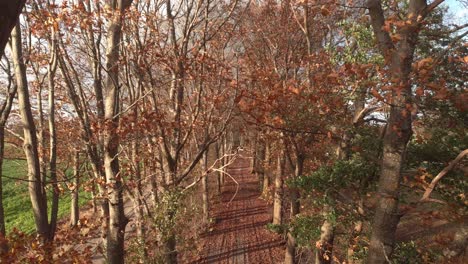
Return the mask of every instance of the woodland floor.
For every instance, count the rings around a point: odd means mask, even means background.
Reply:
[[[190,263],[224,263],[228,264],[259,263],[281,263],[284,257],[284,242],[280,236],[269,231],[265,227],[267,223],[271,222],[270,206],[260,198],[259,184],[256,178],[250,173],[249,160],[241,157],[228,169],[228,173],[239,183],[237,185],[233,180],[226,176],[219,202],[213,205],[210,211],[210,216],[214,221],[209,227],[209,231],[201,235],[202,251]]]
[[[282,263],[284,256],[284,241],[281,236],[266,229],[266,225],[271,222],[271,216],[272,206],[260,198],[259,184],[256,177],[250,173],[249,158],[240,157],[226,170],[236,181],[227,176],[221,189],[221,193],[211,201],[210,216],[212,220],[206,231],[199,236],[198,247],[198,253],[188,252],[180,252],[180,263],[191,263],[196,264],[208,263],[239,264],[248,263],[255,264]],[[93,225],[85,243],[74,247],[79,253],[89,247],[92,253],[92,263],[97,264],[106,263],[102,250],[98,249],[101,242],[99,225]],[[132,220],[133,212],[133,204],[128,198],[124,206],[126,215]],[[126,237],[134,235],[134,226],[131,220],[126,229]],[[88,208],[81,213],[81,217],[92,219],[92,208]],[[66,230],[67,221],[62,219],[62,224]]]

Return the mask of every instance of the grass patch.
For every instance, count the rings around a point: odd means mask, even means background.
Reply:
[[[6,231],[8,233],[14,228],[28,234],[35,232],[35,227],[33,214],[28,189],[28,182],[10,178],[27,179],[27,166],[25,160],[6,159],[3,163],[3,175],[8,177],[2,177],[3,183],[3,201],[5,216]],[[71,206],[71,196],[69,192],[66,192],[60,196],[58,214],[59,219],[69,214]],[[80,207],[88,202],[91,198],[91,194],[80,189],[79,200]],[[52,197],[50,191],[48,193],[48,198]],[[50,200],[49,202],[49,218],[50,216]]]

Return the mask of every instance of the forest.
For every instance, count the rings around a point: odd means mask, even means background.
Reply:
[[[468,263],[467,175],[468,171],[468,96],[466,92],[468,63],[468,0],[16,0],[0,0],[0,263],[196,263],[375,264]]]

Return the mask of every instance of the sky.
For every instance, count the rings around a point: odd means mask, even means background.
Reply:
[[[449,8],[449,12],[453,14],[455,22],[459,24],[463,24],[468,23],[468,8],[463,6],[459,0],[445,0],[444,4],[448,6]]]

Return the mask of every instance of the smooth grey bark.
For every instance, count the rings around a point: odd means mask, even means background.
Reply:
[[[18,22],[12,34],[12,55],[14,64],[16,81],[18,88],[18,101],[20,114],[22,122],[24,137],[23,146],[27,162],[28,174],[28,186],[30,198],[32,205],[36,228],[38,234],[45,242],[49,237],[49,229],[47,205],[44,188],[41,177],[36,129],[31,109],[26,72],[26,67],[23,60],[20,24]]]
[[[57,68],[57,52],[55,30],[52,28],[50,45],[51,49],[50,59],[48,67],[48,84],[49,92],[48,96],[49,114],[48,126],[49,130],[49,158],[48,163],[49,167],[50,179],[52,190],[52,197],[49,240],[52,241],[55,235],[57,225],[59,198],[60,191],[58,187],[57,178],[57,135],[55,121],[55,75]]]
[[[74,188],[71,194],[71,200],[70,221],[70,226],[75,226],[78,224],[79,218],[79,199],[80,177],[80,172],[79,151],[77,150],[74,151],[73,164],[73,168]]]
[[[109,223],[107,229],[107,257],[109,262],[113,264],[124,263],[124,238],[125,228],[128,222],[124,212],[123,189],[122,176],[120,175],[119,158],[119,136],[117,131],[119,120],[120,91],[119,80],[119,60],[120,54],[119,50],[122,34],[122,19],[125,9],[131,4],[132,0],[120,0],[112,2],[111,8],[113,12],[108,25],[108,29],[106,55],[107,58],[105,67],[107,72],[105,83],[104,116],[104,147],[103,151],[104,159],[104,170],[106,178],[107,188],[107,196],[109,207]]]

